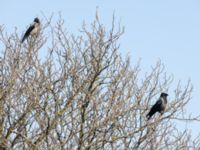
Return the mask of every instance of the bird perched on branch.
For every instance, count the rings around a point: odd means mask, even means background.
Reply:
[[[24,35],[21,41],[22,44],[26,38],[27,39],[30,35],[34,36],[32,35],[37,35],[39,33],[40,27],[40,22],[38,18],[35,18],[34,21],[27,30]]]
[[[161,93],[160,97],[157,101],[152,107],[149,112],[146,116],[148,120],[157,112],[161,113],[162,115],[164,113],[167,103],[167,98],[168,94],[166,93]]]

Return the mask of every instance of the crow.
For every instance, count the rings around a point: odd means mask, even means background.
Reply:
[[[161,93],[160,97],[157,101],[152,107],[149,112],[146,116],[148,120],[157,112],[161,113],[162,115],[164,113],[167,103],[167,98],[168,94],[166,93]]]
[[[21,43],[23,43],[25,39],[29,37],[29,35],[34,35],[38,34],[38,33],[40,29],[40,22],[38,18],[35,18],[34,21],[27,30],[24,35],[21,41]]]

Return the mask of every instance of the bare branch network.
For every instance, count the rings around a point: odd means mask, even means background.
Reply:
[[[174,120],[193,121],[200,121],[200,117],[186,116],[185,111],[185,107],[191,98],[192,86],[190,82],[183,88],[180,83],[174,90],[174,93],[169,93],[171,99],[168,102],[164,115],[157,113],[147,122],[146,115],[150,108],[157,99],[161,92],[168,91],[173,83],[173,79],[165,73],[164,67],[160,61],[153,67],[151,72],[141,76],[140,72],[141,68],[139,63],[134,66],[130,66],[130,57],[123,59],[119,52],[119,45],[118,40],[124,32],[122,26],[117,26],[113,18],[112,26],[110,30],[106,30],[99,20],[97,15],[94,21],[88,28],[84,23],[81,29],[80,36],[76,36],[68,32],[65,27],[64,20],[60,19],[54,26],[51,22],[51,20],[41,21],[43,25],[38,36],[29,36],[22,45],[21,38],[17,31],[8,36],[2,25],[0,28],[0,89],[0,149],[18,149],[59,150],[74,149],[83,150],[111,149],[158,150],[177,149],[181,150],[196,149],[200,148],[200,140],[198,136],[195,140],[191,135],[190,130],[181,131]]]

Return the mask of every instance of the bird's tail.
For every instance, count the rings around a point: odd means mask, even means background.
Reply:
[[[27,37],[28,36],[24,36],[21,41],[22,44],[24,41]]]
[[[149,120],[153,115],[151,112],[151,110],[146,116],[147,120]]]
[[[148,121],[151,117],[149,114],[149,112],[146,116],[146,117]]]

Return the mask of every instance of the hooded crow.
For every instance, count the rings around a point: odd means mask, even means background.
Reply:
[[[148,120],[157,112],[161,113],[162,115],[164,113],[167,103],[167,98],[168,94],[166,93],[161,93],[160,97],[157,101],[152,107],[149,112],[146,116]]]
[[[34,21],[27,30],[24,35],[21,41],[22,44],[26,38],[27,39],[29,36],[30,35],[34,35],[38,34],[38,33],[40,29],[40,22],[38,18],[35,18]]]

